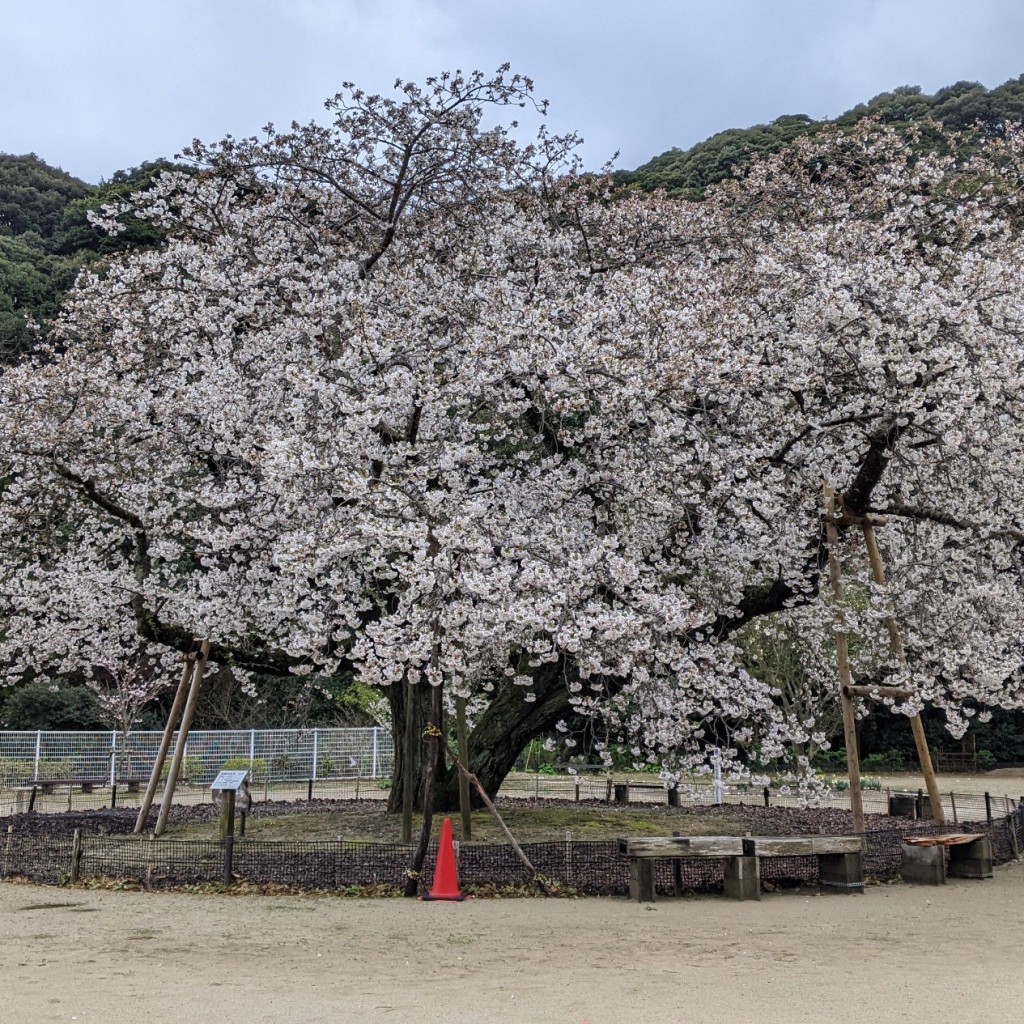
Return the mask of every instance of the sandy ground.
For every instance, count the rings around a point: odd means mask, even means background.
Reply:
[[[801,1024],[805,1022],[927,1022],[968,1018],[999,1024],[1021,1021],[1024,980],[1019,966],[1024,929],[1024,864],[997,868],[993,882],[952,882],[943,888],[873,887],[863,896],[768,893],[760,903],[738,903],[719,897],[699,897],[641,905],[621,900],[480,900],[459,904],[289,896],[224,896],[103,892],[0,884],[0,1019],[7,1024],[236,1024],[310,1024],[323,1022],[463,1024],[682,1024]]]

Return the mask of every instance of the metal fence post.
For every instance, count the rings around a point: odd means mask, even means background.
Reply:
[[[249,755],[250,769],[255,761],[255,730],[251,728],[250,733]]]
[[[311,778],[313,782],[317,780],[319,741],[319,730],[314,728],[313,735],[312,758],[312,765]]]
[[[39,778],[41,743],[41,731],[37,729],[36,738],[34,768],[34,776],[33,781],[38,781]]]
[[[378,776],[378,728],[374,726],[372,738],[372,776],[375,780]]]
[[[109,781],[112,788],[115,783],[116,762],[117,748],[117,733],[115,729],[111,734],[110,774]]]

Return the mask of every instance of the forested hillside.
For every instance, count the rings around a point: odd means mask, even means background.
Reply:
[[[804,114],[782,115],[769,124],[723,131],[685,151],[674,147],[633,171],[619,172],[618,180],[649,190],[663,188],[672,195],[699,198],[708,186],[732,175],[735,168],[745,166],[753,156],[763,156],[783,149],[798,137],[816,134],[829,124],[851,126],[866,117],[873,117],[887,124],[918,124],[929,119],[941,122],[947,129],[959,131],[979,130],[984,134],[998,134],[1006,123],[1024,120],[1024,75],[990,90],[975,82],[959,82],[928,96],[917,86],[905,86],[883,93],[843,114],[833,121],[817,121]]]
[[[104,234],[88,223],[88,212],[148,185],[167,163],[159,160],[128,171],[119,171],[100,186],[90,186],[59,169],[50,166],[34,154],[15,156],[0,153],[0,362],[9,362],[33,346],[34,340],[57,311],[62,297],[82,267],[106,254],[153,243],[158,237],[150,225],[135,221],[115,239]]]
[[[107,254],[158,241],[152,226],[136,221],[114,239],[102,234],[88,223],[88,212],[147,185],[169,163],[159,160],[113,174],[109,180],[93,187],[48,164],[34,154],[18,156],[0,153],[0,362],[10,362],[29,349],[57,311],[62,297],[82,267]],[[998,133],[1006,122],[1024,120],[1024,80],[1023,76],[990,90],[977,83],[959,82],[928,96],[918,87],[904,86],[860,104],[833,121],[817,121],[804,114],[781,115],[768,125],[727,129],[685,151],[675,147],[634,170],[618,172],[619,182],[649,190],[661,188],[676,196],[698,199],[709,185],[728,177],[754,157],[780,151],[799,136],[814,135],[830,123],[851,126],[868,115],[889,124],[911,124],[933,119],[954,130],[979,130],[988,134]]]

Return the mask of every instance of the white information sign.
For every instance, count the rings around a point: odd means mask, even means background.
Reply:
[[[230,770],[226,771],[220,771],[211,784],[211,790],[237,790],[245,784],[249,774],[248,770]]]

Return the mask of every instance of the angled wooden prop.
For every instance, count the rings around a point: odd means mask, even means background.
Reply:
[[[842,568],[838,553],[839,541],[836,498],[832,489],[826,486],[824,490],[826,505],[825,526],[828,549],[829,570],[837,628],[835,632],[840,688],[840,699],[847,756],[849,782],[854,831],[859,834],[864,833],[864,814],[860,778],[859,752],[857,742],[855,709],[850,695],[853,683],[849,662],[849,651],[842,578]]]

